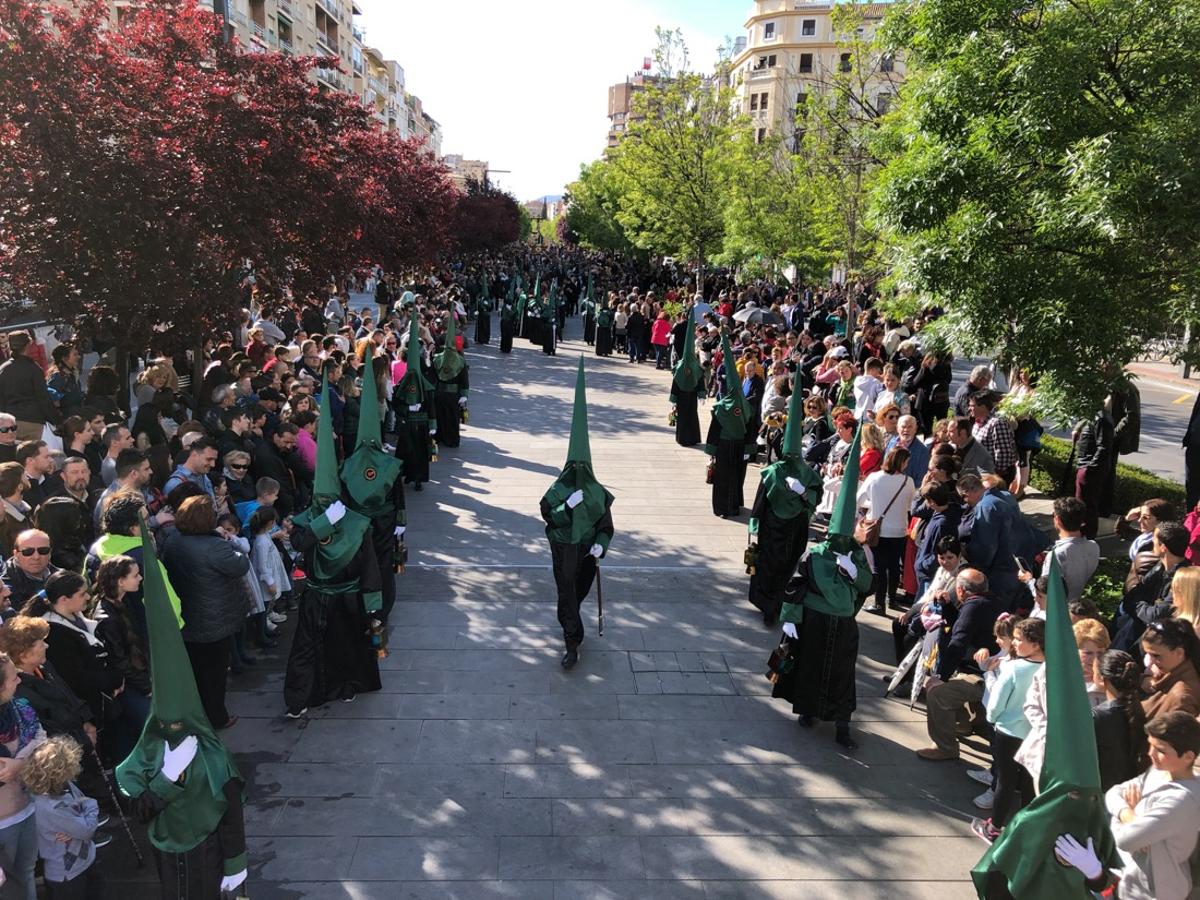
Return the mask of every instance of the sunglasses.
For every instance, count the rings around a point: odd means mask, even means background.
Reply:
[[[10,433],[17,431],[17,426],[0,426],[0,432],[5,434]]]
[[[227,466],[232,470],[245,470],[249,468],[249,466],[245,464],[235,464],[231,463]]]
[[[46,546],[45,547],[27,548],[18,548],[17,552],[26,557],[31,557],[35,555],[46,556],[51,553],[50,547]]]

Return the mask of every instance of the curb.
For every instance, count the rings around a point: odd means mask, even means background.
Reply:
[[[1136,365],[1128,365],[1127,371],[1136,376],[1139,382],[1172,391],[1181,391],[1193,394],[1200,393],[1200,382],[1192,379],[1185,379],[1181,376],[1163,373]]]

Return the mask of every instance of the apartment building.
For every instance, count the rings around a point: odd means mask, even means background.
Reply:
[[[648,75],[643,72],[638,72],[621,83],[610,86],[608,93],[608,111],[609,127],[606,146],[610,149],[616,147],[635,117],[634,108],[634,97],[648,86],[659,83],[658,76]]]
[[[397,133],[403,138],[415,136],[425,138],[431,152],[441,157],[441,127],[421,108],[421,101],[406,91],[404,68],[365,43],[365,33],[355,19],[363,14],[358,0],[210,0],[219,13],[224,7],[234,36],[246,52],[279,52],[290,55],[337,57],[342,70],[316,69],[312,77],[321,89],[343,91],[359,98],[383,129]],[[113,22],[117,25],[137,7],[139,0],[110,0]]]
[[[832,15],[836,3],[798,0],[755,0],[754,8],[746,24],[745,47],[731,60],[735,83],[740,91],[743,108],[755,124],[760,141],[772,136],[794,143],[796,139],[796,112],[812,96],[826,93],[847,73],[853,70],[862,83],[854,86],[870,115],[886,113],[904,76],[903,60],[871,52],[864,53],[855,65],[856,41],[860,47],[870,41],[888,9],[888,3],[840,4],[857,11],[861,24],[855,24],[855,34],[836,34]]]
[[[466,159],[460,154],[449,154],[441,158],[443,163],[449,168],[451,178],[460,190],[465,191],[469,181],[485,184],[488,178],[489,163],[487,161]]]

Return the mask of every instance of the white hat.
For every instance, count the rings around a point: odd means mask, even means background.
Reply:
[[[849,352],[846,347],[839,345],[832,350],[834,358],[840,359],[844,359],[849,356]]]

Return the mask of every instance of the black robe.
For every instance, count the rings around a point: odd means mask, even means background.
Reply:
[[[153,848],[160,884],[160,897],[164,900],[212,900],[221,896],[220,884],[224,876],[224,861],[246,854],[246,846],[242,798],[243,782],[231,778],[222,788],[227,807],[215,830],[195,847],[185,853],[170,853]],[[148,824],[170,804],[148,788],[133,801],[133,811],[141,822]]]
[[[590,307],[584,315],[583,326],[585,343],[590,346],[595,343],[596,335],[596,322],[594,310]]]
[[[744,482],[747,465],[745,459],[746,441],[744,437],[729,439],[724,438],[719,420],[713,415],[706,443],[715,450],[715,472],[712,487],[712,507],[715,515],[735,517],[740,515],[744,502]]]
[[[789,642],[793,649],[792,658],[796,661],[792,671],[781,677],[774,686],[771,696],[791,701],[794,713],[826,721],[849,721],[856,707],[856,683],[855,674],[859,643],[858,625],[854,617],[834,616],[805,607],[803,624],[798,625],[799,640]]]
[[[749,601],[760,611],[777,619],[784,600],[784,590],[795,573],[808,542],[809,516],[803,513],[789,520],[777,517],[768,500],[765,484],[760,481],[750,518],[758,520],[758,553],[754,573],[751,577],[749,587]]]
[[[553,356],[556,355],[556,350],[558,331],[558,325],[555,317],[544,320],[544,329],[542,333],[542,349],[544,354]]]
[[[440,446],[448,448],[459,448],[461,439],[460,434],[461,417],[459,399],[469,388],[468,366],[464,365],[453,381],[445,382],[439,379],[436,386],[434,403],[437,426],[437,439]]]
[[[372,540],[364,540],[355,555],[333,583],[357,583],[357,588],[350,590],[327,590],[310,576],[305,582],[284,683],[284,694],[287,710],[294,711],[367,692],[378,691],[381,687],[377,656],[368,633],[370,621],[362,600],[363,592],[381,591],[379,567]],[[310,530],[296,526],[291,538],[292,546],[303,554],[306,572],[312,573],[318,540]]]
[[[490,343],[491,333],[491,311],[481,308],[476,312],[475,343],[479,345],[486,345]]]
[[[607,325],[597,325],[595,335],[595,355],[602,357],[606,357],[611,356],[613,348],[613,327],[611,323]]]
[[[512,350],[513,342],[516,329],[515,313],[502,313],[500,323],[500,340],[499,349],[501,353],[510,353]]]
[[[676,385],[674,390],[676,413],[675,437],[677,444],[686,447],[695,446],[701,442],[701,434],[698,416],[698,400],[696,390],[684,391]]]

